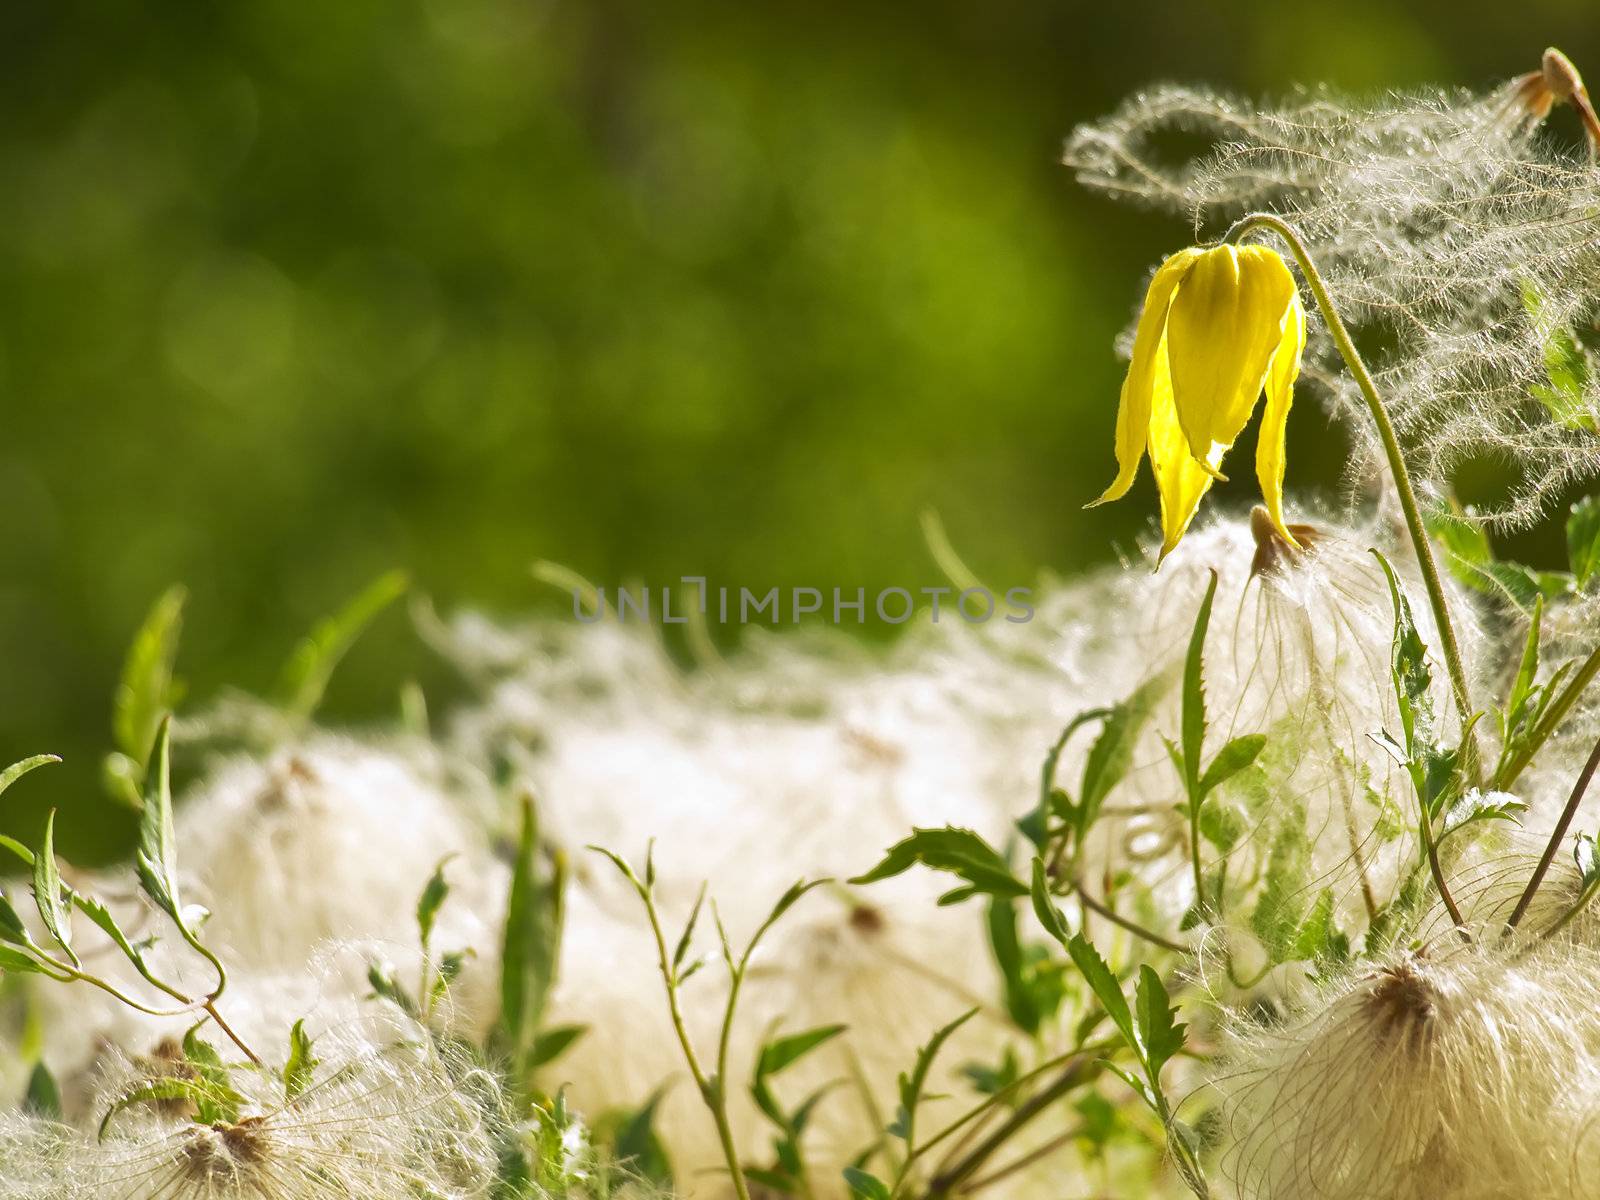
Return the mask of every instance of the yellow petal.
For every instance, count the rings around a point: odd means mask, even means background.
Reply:
[[[1165,352],[1157,355],[1157,369],[1152,381],[1148,447],[1160,500],[1163,541],[1158,564],[1176,547],[1192,521],[1201,500],[1212,484],[1215,462],[1208,464],[1198,461],[1190,454],[1188,442],[1179,422],[1173,398],[1173,388]]]
[[[1292,401],[1293,385],[1299,373],[1306,336],[1305,312],[1296,294],[1285,316],[1279,342],[1272,359],[1265,384],[1266,402],[1257,446],[1257,473],[1265,507],[1278,534],[1292,546],[1300,546],[1283,521],[1282,500],[1286,461],[1286,424]]]
[[[1128,370],[1121,390],[1116,430],[1116,456],[1119,468],[1115,481],[1087,508],[1120,498],[1127,492],[1135,477],[1144,452],[1151,420],[1152,392],[1158,369],[1165,376],[1165,328],[1173,295],[1192,263],[1203,252],[1190,248],[1169,257],[1156,272],[1149,286],[1137,328]]]
[[[1297,293],[1293,278],[1279,254],[1265,247],[1222,245],[1200,252],[1173,299],[1168,318],[1169,353],[1176,410],[1192,456],[1215,471],[1251,416],[1281,337],[1288,308]]]

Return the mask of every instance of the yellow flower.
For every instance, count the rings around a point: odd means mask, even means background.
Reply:
[[[1257,471],[1266,509],[1277,532],[1289,545],[1299,547],[1284,522],[1281,510],[1286,423],[1305,340],[1305,315],[1294,279],[1282,257],[1267,247],[1223,245],[1207,249],[1188,248],[1166,259],[1153,277],[1137,327],[1130,365],[1121,393],[1116,432],[1118,476],[1092,506],[1120,498],[1129,490],[1147,448],[1161,501],[1162,559],[1180,542],[1212,480],[1221,480],[1220,463],[1249,420],[1265,388],[1266,407],[1258,442]]]

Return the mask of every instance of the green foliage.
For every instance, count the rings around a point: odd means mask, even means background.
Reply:
[[[165,717],[159,724],[151,759],[152,770],[147,776],[135,863],[136,872],[142,889],[148,898],[182,930],[187,928],[185,914],[179,897],[176,840],[173,825],[170,773],[170,717]]]
[[[183,587],[173,585],[156,601],[130,645],[113,702],[113,731],[116,748],[105,760],[106,778],[114,796],[136,810],[140,806],[148,757],[162,719],[179,704],[184,690],[173,674],[187,593]]]
[[[844,1025],[829,1025],[799,1033],[767,1040],[758,1053],[750,1090],[758,1108],[778,1129],[773,1144],[773,1163],[767,1168],[745,1168],[749,1177],[769,1189],[788,1195],[809,1195],[805,1161],[801,1146],[803,1135],[817,1106],[831,1088],[828,1084],[814,1091],[793,1109],[785,1108],[773,1091],[772,1078],[845,1031]]]
[[[1543,359],[1548,383],[1532,386],[1531,393],[1558,423],[1570,430],[1594,431],[1597,425],[1585,395],[1594,372],[1591,356],[1568,327],[1554,324],[1545,316],[1543,299],[1530,282],[1523,285],[1524,308],[1535,330],[1543,339]]]
[[[674,1177],[668,1152],[655,1127],[655,1119],[665,1090],[657,1090],[640,1108],[623,1116],[616,1124],[614,1139],[614,1153],[618,1162],[659,1187],[670,1190]]]
[[[1027,888],[1015,878],[1004,858],[971,830],[947,827],[942,829],[915,829],[910,836],[889,848],[881,862],[869,871],[848,881],[853,884],[865,885],[901,874],[920,863],[932,869],[953,874],[965,881],[966,886],[952,890],[939,899],[941,906],[955,903],[979,894],[1004,897],[1017,897],[1027,894]]]
[[[46,1119],[59,1121],[64,1118],[60,1090],[55,1078],[43,1062],[36,1062],[30,1073],[23,1100],[24,1111]]]
[[[410,589],[409,576],[403,571],[391,571],[379,577],[337,612],[318,623],[297,647],[284,667],[279,692],[283,705],[288,712],[303,719],[309,719],[322,703],[328,684],[339,663],[372,621]]]
[[[1029,1035],[1037,1035],[1048,1021],[1055,1016],[1067,994],[1062,972],[1044,947],[1023,944],[1018,934],[1017,903],[1013,898],[992,896],[987,907],[986,922],[990,946],[1000,973],[1006,1011],[1018,1028]]]
[[[519,835],[502,941],[500,989],[500,1033],[512,1057],[515,1073],[526,1087],[526,1075],[555,1057],[582,1034],[581,1026],[547,1031],[541,1029],[546,1001],[555,978],[563,928],[566,873],[565,857],[558,851],[548,852],[540,843],[536,808],[531,797],[524,797],[521,807]]]
[[[904,1142],[909,1150],[916,1147],[916,1123],[919,1107],[924,1099],[928,1076],[939,1053],[949,1038],[979,1011],[975,1008],[967,1011],[936,1031],[918,1051],[912,1070],[908,1073],[902,1072],[898,1077],[898,1105],[894,1119],[887,1127],[887,1132]]]
[[[316,1069],[320,1064],[314,1053],[313,1039],[305,1032],[304,1019],[298,1019],[290,1029],[289,1050],[283,1073],[285,1100],[292,1103],[310,1086]]]

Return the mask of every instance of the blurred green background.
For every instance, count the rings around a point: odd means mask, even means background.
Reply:
[[[728,585],[915,586],[939,582],[916,527],[919,510],[933,504],[978,572],[1005,587],[1106,559],[1155,512],[1147,481],[1128,503],[1087,515],[1079,507],[1109,479],[1118,364],[1110,350],[1150,262],[1185,239],[1181,224],[1083,195],[1055,160],[1064,134],[1149,81],[1178,77],[1263,95],[1319,79],[1350,90],[1439,82],[1484,86],[1533,67],[1549,42],[1600,72],[1592,0],[1438,3],[1363,0],[1317,9],[1252,0],[1182,2],[647,3],[642,0],[242,0],[161,5],[117,0],[57,0],[0,10],[0,546],[0,758],[51,750],[69,759],[0,801],[0,826],[35,833],[44,806],[65,808],[67,855],[103,855],[127,830],[98,783],[115,678],[130,635],[159,591],[178,580],[192,591],[180,668],[201,700],[225,684],[265,690],[297,635],[386,567],[404,565],[439,603],[516,611],[545,600],[526,569],[536,556],[564,561],[601,583],[705,573]],[[352,654],[329,699],[339,717],[382,717],[406,677],[442,678],[394,612]],[[1309,404],[1290,423],[1297,486],[1336,481],[1341,442]]]

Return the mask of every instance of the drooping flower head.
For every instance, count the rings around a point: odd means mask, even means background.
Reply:
[[[1268,398],[1257,452],[1257,473],[1266,507],[1277,532],[1292,546],[1298,545],[1282,519],[1285,427],[1305,340],[1305,318],[1295,281],[1282,257],[1266,247],[1222,245],[1206,249],[1188,248],[1168,258],[1156,272],[1147,293],[1121,395],[1116,432],[1117,478],[1093,504],[1119,499],[1130,488],[1147,449],[1160,497],[1164,558],[1182,538],[1212,482],[1221,479],[1220,464],[1249,420],[1264,389]]]

